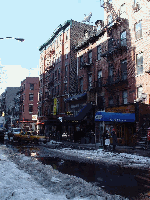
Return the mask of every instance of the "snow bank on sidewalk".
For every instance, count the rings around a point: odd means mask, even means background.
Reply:
[[[109,164],[121,164],[122,166],[135,167],[142,167],[149,168],[150,164],[150,159],[149,157],[145,157],[137,155],[124,153],[118,153],[108,152],[101,149],[95,150],[79,150],[68,148],[63,148],[59,150],[58,149],[53,151],[58,151],[67,155],[79,157],[77,158],[86,158],[90,160],[100,161],[102,162],[106,162]]]
[[[0,146],[0,199],[3,200],[7,199],[22,200],[28,200],[26,199],[35,200],[59,200],[57,199],[63,200],[68,199],[64,196],[66,195],[58,195],[50,194],[48,190],[43,187],[32,179],[31,175],[28,174],[23,171],[18,169],[16,164],[8,160],[7,155],[4,154],[3,150],[3,146]]]
[[[87,182],[81,178],[67,174],[63,174],[57,170],[53,169],[53,167],[49,165],[44,165],[33,157],[29,157],[22,154],[18,152],[16,148],[10,147],[7,148],[4,144],[3,146],[0,146],[0,178],[1,176],[0,183],[0,199],[4,200],[8,199],[13,200],[24,200],[28,199],[33,200],[64,200],[68,199],[77,200],[106,200],[104,199],[110,200],[115,199],[113,200],[118,200],[129,199],[119,196],[121,195],[114,195],[106,193],[102,188],[95,185]]]

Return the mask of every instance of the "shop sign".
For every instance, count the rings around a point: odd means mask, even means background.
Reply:
[[[57,115],[56,114],[57,109],[55,105],[53,108],[53,115]]]
[[[128,105],[126,106],[114,107],[110,108],[106,108],[106,110],[104,111],[108,112],[121,113],[135,113],[135,106],[133,105]]]
[[[32,115],[32,120],[37,120],[37,115]]]

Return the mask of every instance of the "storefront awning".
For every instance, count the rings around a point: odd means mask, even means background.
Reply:
[[[96,111],[95,117],[95,121],[100,121],[115,122],[135,122],[135,113],[120,113],[106,112],[98,111],[97,113]]]
[[[83,98],[84,97],[86,97],[87,93],[81,93],[83,94],[79,94],[71,97],[65,100],[67,102],[74,101],[75,100],[79,100]]]

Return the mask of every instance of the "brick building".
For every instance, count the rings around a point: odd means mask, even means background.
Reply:
[[[104,24],[100,19],[96,23],[98,29],[90,33],[86,32],[87,40],[84,40],[76,46],[77,56],[78,97],[68,98],[70,112],[76,113],[74,117],[70,118],[72,122],[76,120],[79,124],[78,117],[82,105],[86,107],[90,103],[96,105],[90,110],[94,110],[91,113],[95,112],[95,132],[99,140],[102,134],[106,129],[111,132],[114,128],[117,132],[118,140],[121,144],[125,144],[129,145],[134,143],[133,137],[135,132],[138,133],[142,130],[146,129],[150,124],[149,100],[150,90],[149,83],[150,65],[149,57],[150,35],[149,36],[150,23],[149,16],[150,4],[147,0],[138,2],[134,1],[123,1],[115,0],[111,1],[101,1],[101,4],[104,9]],[[84,122],[80,120],[81,129]],[[94,120],[93,123],[92,130],[94,126]],[[92,118],[89,118],[92,123]]]
[[[20,127],[23,127],[28,126],[29,128],[33,128],[35,131],[35,123],[37,122],[36,117],[38,113],[38,102],[39,84],[39,77],[26,77],[26,79],[21,82],[20,93],[20,114],[19,118],[20,122]],[[35,116],[35,120],[33,119],[33,115]]]
[[[93,26],[71,20],[67,20],[63,25],[59,25],[53,33],[49,40],[41,46],[39,50],[40,52],[40,80],[39,103],[39,113],[38,115],[39,123],[44,123],[45,127],[45,131],[47,132],[52,129],[52,125],[58,125],[59,123],[58,117],[63,117],[68,110],[68,105],[65,100],[70,97],[70,95],[76,94],[78,89],[77,82],[77,61],[75,47],[80,40],[85,36],[86,31],[91,31],[93,28]]]

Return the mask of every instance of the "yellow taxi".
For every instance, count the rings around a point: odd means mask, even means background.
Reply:
[[[31,131],[28,131],[26,132],[22,130],[21,131],[19,134],[15,134],[13,137],[13,141],[21,142],[25,141],[28,142],[32,142],[36,144],[38,144],[38,142],[42,142],[45,143],[49,141],[49,137],[44,136],[40,135],[37,134]]]

